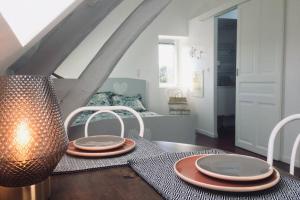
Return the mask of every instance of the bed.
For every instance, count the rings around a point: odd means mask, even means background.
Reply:
[[[124,78],[109,78],[97,92],[97,94],[107,94],[118,95],[130,98],[134,96],[138,96],[146,110],[137,110],[143,119],[145,126],[144,138],[155,141],[161,140],[166,141],[187,143],[194,144],[195,142],[195,125],[196,121],[194,116],[190,115],[162,115],[148,110],[147,107],[148,104],[146,96],[146,91],[147,85],[145,80]],[[96,116],[91,122],[89,126],[89,135],[104,134],[110,134],[119,135],[120,131],[120,126],[118,121],[115,117],[108,113],[104,113]],[[78,115],[73,122],[69,130],[69,137],[71,140],[79,137],[83,137],[84,133],[84,123],[93,112],[86,112]],[[129,113],[125,111],[117,111],[124,121],[125,127],[125,135],[137,135],[139,127],[136,119]],[[92,97],[88,105],[99,105],[99,101],[105,104],[105,101],[99,100],[99,98],[94,101]]]

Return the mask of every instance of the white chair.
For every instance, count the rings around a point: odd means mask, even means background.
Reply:
[[[68,135],[68,129],[70,121],[79,113],[85,111],[97,111],[90,116],[86,122],[85,127],[85,137],[89,136],[88,135],[88,126],[92,118],[96,116],[98,114],[106,112],[106,113],[110,113],[116,116],[119,121],[121,125],[121,137],[124,137],[124,125],[123,121],[119,115],[112,111],[117,110],[125,110],[132,113],[137,119],[138,121],[140,130],[139,131],[139,136],[142,137],[144,136],[144,124],[142,119],[138,112],[137,112],[131,108],[123,106],[87,106],[85,107],[81,107],[71,112],[67,117],[64,123],[64,127],[67,135]]]
[[[108,110],[100,110],[96,112],[91,115],[87,120],[85,124],[85,137],[88,137],[88,126],[90,122],[92,119],[93,118],[97,115],[103,113],[110,113],[116,117],[119,121],[121,125],[121,137],[124,138],[124,123],[121,117],[116,113],[112,111]]]
[[[276,125],[272,131],[269,139],[268,148],[267,162],[272,166],[273,164],[273,160],[274,146],[276,135],[278,134],[282,127],[283,127],[288,123],[296,120],[300,120],[300,114],[293,114],[295,115],[291,115],[283,119]],[[292,151],[290,163],[290,174],[294,175],[294,170],[296,155],[297,149],[299,145],[300,139],[300,134],[299,134],[296,139],[293,146]]]

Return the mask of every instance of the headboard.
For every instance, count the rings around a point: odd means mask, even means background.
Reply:
[[[146,81],[144,80],[139,79],[123,78],[108,78],[104,83],[100,89],[98,91],[104,92],[109,91],[111,91],[115,93],[124,95],[129,96],[133,96],[139,94],[142,96],[144,105],[147,106],[146,91]]]

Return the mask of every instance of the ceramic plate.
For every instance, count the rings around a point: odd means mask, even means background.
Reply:
[[[83,150],[90,151],[107,150],[117,148],[121,146],[125,143],[125,139],[118,136],[108,135],[99,135],[95,136],[91,136],[82,138],[80,138],[74,141],[74,146],[79,149]]]
[[[237,181],[251,181],[263,179],[269,177],[273,173],[273,169],[266,161],[256,158],[248,156],[233,154],[224,154],[220,155],[209,155],[205,157],[199,158],[195,163],[196,168],[201,172],[207,175],[212,177],[226,180]]]
[[[174,166],[175,173],[182,179],[187,182],[194,185],[205,188],[219,191],[232,192],[251,192],[263,190],[268,189],[276,185],[280,180],[280,175],[278,171],[274,168],[272,175],[264,179],[256,181],[246,182],[228,181],[214,178],[206,175],[202,173],[196,168],[195,164],[196,160],[205,156],[206,155],[195,155],[197,156],[192,156],[184,158],[176,162]]]
[[[136,144],[135,141],[126,138],[125,141],[124,145],[121,146],[121,147],[113,149],[102,151],[104,150],[98,151],[87,151],[79,149],[74,146],[74,142],[72,141],[69,143],[67,151],[67,154],[75,156],[84,157],[90,157],[88,158],[97,157],[107,157],[121,155],[126,153],[134,149]]]

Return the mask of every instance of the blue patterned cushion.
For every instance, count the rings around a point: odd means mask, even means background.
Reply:
[[[126,106],[131,108],[139,112],[142,112],[147,111],[145,107],[143,105],[141,99],[142,101],[142,98],[140,94],[139,94],[135,96],[130,96],[116,95],[112,97],[112,102],[114,106]]]
[[[111,101],[112,96],[117,95],[116,93],[109,91],[102,92],[98,91],[97,93],[102,93],[106,95],[107,95],[107,96],[110,100]]]
[[[110,96],[106,93],[102,92],[97,92],[97,93],[92,96],[92,97],[89,101],[87,105],[88,106],[111,106],[112,104],[111,105],[111,100]]]

